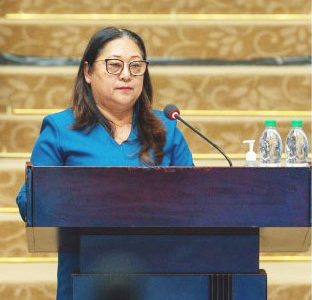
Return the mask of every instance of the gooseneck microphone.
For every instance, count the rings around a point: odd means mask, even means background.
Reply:
[[[231,167],[232,167],[232,162],[228,156],[226,155],[222,149],[206,137],[203,134],[193,127],[191,125],[181,118],[180,113],[180,112],[177,106],[170,104],[163,109],[165,116],[171,120],[179,120],[202,138],[206,141],[212,146],[220,152],[226,159]]]

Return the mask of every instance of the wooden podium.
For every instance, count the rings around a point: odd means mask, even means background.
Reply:
[[[311,168],[213,168],[191,167],[146,168],[118,167],[31,167],[27,169],[27,232],[30,251],[78,251],[80,255],[80,274],[73,274],[74,300],[117,300],[121,299],[140,300],[265,300],[267,296],[266,272],[259,269],[259,227],[311,227]]]

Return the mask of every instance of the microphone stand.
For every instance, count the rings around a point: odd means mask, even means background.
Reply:
[[[230,159],[219,146],[218,146],[206,137],[200,132],[185,121],[177,114],[178,115],[174,118],[180,121],[185,125],[195,132],[196,133],[206,141],[220,152],[225,158],[228,162],[230,167],[232,167],[232,161]]]

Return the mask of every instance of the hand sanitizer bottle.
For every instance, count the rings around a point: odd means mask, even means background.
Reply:
[[[248,167],[257,167],[256,153],[253,151],[255,140],[244,140],[243,143],[248,144],[249,144],[249,150],[246,154],[245,166]]]

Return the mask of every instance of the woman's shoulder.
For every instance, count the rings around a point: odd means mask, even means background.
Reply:
[[[62,110],[62,111],[47,115],[44,119],[44,122],[48,122],[49,121],[59,126],[69,125],[73,124],[73,123],[75,119],[73,111],[71,108],[67,108],[69,109]]]
[[[159,110],[153,110],[154,115],[160,119],[164,124],[166,127],[170,127],[174,128],[176,125],[176,120],[171,120],[167,117],[165,115],[163,111]]]

